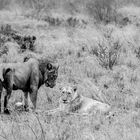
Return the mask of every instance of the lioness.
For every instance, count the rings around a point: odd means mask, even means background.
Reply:
[[[31,58],[26,61],[27,62],[17,63],[8,63],[2,64],[1,63],[0,68],[2,71],[2,75],[3,79],[1,79],[2,83],[1,85],[6,89],[6,94],[4,98],[4,112],[9,114],[9,111],[7,107],[10,96],[11,96],[12,90],[17,90],[19,89],[23,91],[24,93],[25,111],[28,107],[28,101],[27,96],[28,98],[28,92],[29,94],[34,107],[35,110],[36,106],[37,94],[39,87],[45,83],[46,86],[52,88],[55,86],[55,82],[57,78],[58,74],[58,67],[59,67],[56,63],[56,65],[47,60],[38,60],[34,58]],[[0,92],[0,100],[1,98],[1,93],[3,92]],[[0,108],[1,106],[1,99],[0,101]]]
[[[108,104],[100,102],[96,100],[90,99],[92,98],[85,97],[79,94],[78,95],[77,88],[77,87],[66,86],[61,88],[60,88],[62,95],[59,102],[59,106],[60,110],[63,110],[69,112],[85,113],[89,113],[91,111],[100,111],[102,113],[107,113],[109,111],[110,107]]]

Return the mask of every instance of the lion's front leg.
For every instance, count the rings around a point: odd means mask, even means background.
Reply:
[[[12,90],[11,89],[7,89],[6,94],[4,98],[4,113],[9,114],[10,114],[9,110],[8,109],[8,102],[10,98]]]
[[[32,88],[32,91],[30,93],[30,98],[32,102],[33,106],[33,110],[37,109],[36,108],[37,96],[37,91],[38,91],[37,87]]]
[[[24,107],[25,111],[29,111],[28,98],[28,92],[24,92]]]
[[[30,98],[33,105],[33,110],[37,109],[36,108],[37,95],[39,84],[39,66],[38,68],[34,67],[33,66],[33,71],[31,75],[30,82],[31,86],[30,84]]]
[[[1,111],[1,98],[3,89],[3,85],[1,79],[0,82],[0,113]]]

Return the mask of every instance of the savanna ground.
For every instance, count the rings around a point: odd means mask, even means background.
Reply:
[[[140,4],[139,0],[119,0],[115,1],[105,0],[90,0],[86,1],[82,0],[51,0],[27,0],[26,2],[22,0],[17,1],[15,0],[0,0],[0,21],[1,26],[8,24],[15,30],[24,35],[35,35],[37,39],[34,52],[27,50],[23,53],[19,53],[17,45],[9,45],[8,49],[6,54],[3,54],[3,48],[1,44],[1,62],[14,62],[23,61],[23,57],[32,53],[36,55],[50,56],[56,59],[60,65],[59,74],[57,81],[57,85],[52,89],[42,86],[39,90],[37,104],[37,113],[27,112],[19,112],[14,109],[14,104],[18,101],[22,100],[22,91],[13,91],[9,104],[11,111],[11,115],[0,114],[0,140],[70,140],[139,140],[140,138],[140,53]],[[87,116],[83,116],[71,114],[67,114],[63,112],[58,112],[50,115],[47,111],[58,107],[58,101],[60,94],[59,87],[66,84],[76,84],[78,87],[78,92],[88,97],[99,100],[103,100],[111,106],[111,112],[109,117],[98,113]],[[51,101],[46,100],[49,95]]]

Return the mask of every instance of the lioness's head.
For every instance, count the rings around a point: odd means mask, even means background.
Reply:
[[[68,104],[74,100],[77,96],[78,95],[76,91],[77,91],[77,87],[76,86],[72,87],[70,86],[66,86],[61,88],[60,89],[62,95],[61,96],[61,102],[65,103],[63,104]]]
[[[44,74],[44,82],[47,87],[53,88],[56,84],[56,80],[58,76],[58,70],[59,66],[58,65],[54,65],[50,63],[49,62],[46,66],[46,68]]]

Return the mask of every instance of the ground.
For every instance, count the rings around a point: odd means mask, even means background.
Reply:
[[[40,55],[45,57],[50,56],[55,58],[59,64],[59,73],[56,85],[53,89],[48,88],[43,85],[38,92],[37,107],[36,112],[28,112],[16,111],[14,108],[15,103],[22,100],[22,91],[13,91],[12,96],[9,103],[9,107],[11,111],[11,115],[0,114],[0,140],[62,140],[140,140],[140,85],[140,34],[140,8],[135,5],[126,5],[118,9],[118,13],[123,15],[126,18],[118,23],[117,24],[113,22],[107,24],[103,23],[96,23],[92,17],[82,13],[75,15],[72,14],[53,11],[50,15],[52,17],[65,20],[71,17],[78,19],[79,23],[69,24],[64,23],[57,25],[52,22],[48,22],[39,17],[39,19],[32,16],[31,11],[24,11],[16,5],[13,5],[14,8],[0,10],[0,17],[1,25],[6,24],[10,24],[12,28],[24,35],[35,35],[37,39],[34,53],[28,50],[23,53],[18,53],[16,46],[9,50],[7,54],[0,57],[0,62],[14,62],[23,61],[23,57],[32,53],[36,55]],[[111,110],[110,115],[101,115],[100,113],[92,114],[88,116],[83,116],[75,114],[69,114],[62,112],[60,112],[49,114],[48,111],[57,107],[60,94],[59,88],[66,84],[76,84],[78,87],[78,92],[83,95],[98,100],[103,100],[111,106]],[[49,95],[51,101],[46,100]],[[82,23],[80,19],[85,20]]]

